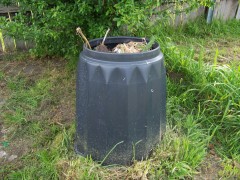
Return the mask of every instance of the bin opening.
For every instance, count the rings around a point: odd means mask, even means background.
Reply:
[[[109,38],[107,38],[103,45],[102,42],[102,38],[94,42],[90,42],[92,49],[96,51],[112,53],[138,53],[150,51],[156,49],[158,46],[154,39],[148,40],[150,39],[142,38],[125,38],[121,41],[116,42],[115,39]]]

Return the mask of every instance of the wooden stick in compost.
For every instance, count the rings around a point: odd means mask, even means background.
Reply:
[[[82,37],[89,48],[90,49],[92,49],[90,43],[89,42],[83,33],[80,27],[79,26],[76,30],[77,34],[81,36]]]
[[[103,46],[104,44],[104,43],[108,34],[110,30],[110,29],[109,27],[103,39],[102,44]]]

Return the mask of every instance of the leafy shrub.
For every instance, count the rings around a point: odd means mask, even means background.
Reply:
[[[81,43],[80,38],[75,35],[75,29],[80,25],[89,39],[103,36],[109,26],[112,30],[111,35],[116,35],[121,33],[121,35],[136,35],[136,34],[144,36],[147,31],[151,29],[154,25],[150,18],[155,15],[163,18],[168,16],[172,12],[168,10],[159,11],[158,9],[164,0],[153,1],[137,0],[123,0],[119,1],[115,0],[95,0],[91,1],[85,0],[60,0],[56,1],[44,0],[16,0],[19,5],[20,11],[13,19],[13,21],[7,19],[2,27],[5,33],[14,37],[34,41],[35,45],[33,52],[35,55],[44,56],[49,55],[51,56],[56,55],[65,56],[78,54]],[[171,2],[176,2],[180,7],[183,3],[187,3],[188,5],[185,11],[189,11],[194,8],[200,5],[210,5],[211,0],[197,0],[189,1],[176,0]],[[1,3],[8,5],[16,2],[12,0],[5,0]],[[178,13],[179,9],[173,9]]]

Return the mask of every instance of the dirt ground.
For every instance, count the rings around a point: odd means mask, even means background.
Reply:
[[[26,80],[26,85],[30,85],[33,84],[39,80],[45,78],[50,79],[53,85],[50,91],[51,96],[55,96],[51,100],[47,99],[43,99],[39,105],[29,117],[29,121],[41,121],[46,118],[48,124],[56,124],[56,126],[64,126],[66,127],[73,123],[75,118],[75,101],[74,97],[75,91],[75,85],[74,76],[70,75],[67,75],[65,65],[66,67],[66,61],[57,59],[48,59],[36,60],[29,58],[25,60],[18,61],[13,58],[0,57],[0,166],[15,164],[16,169],[17,164],[21,165],[21,158],[25,155],[34,151],[34,139],[27,136],[21,130],[22,126],[5,124],[4,114],[6,111],[7,104],[13,93],[15,93],[8,88],[8,82],[12,79],[22,78]]]
[[[188,46],[189,48],[193,48],[195,51],[194,57],[196,60],[201,59],[205,62],[212,62],[216,58],[218,64],[226,64],[234,62],[239,64],[240,56],[240,40],[238,39],[219,39],[215,40],[209,39],[209,41],[204,40],[204,44],[203,42],[202,44],[200,40],[194,40],[193,38],[192,42],[187,42],[183,41],[178,42],[177,45],[184,50]]]
[[[29,85],[33,84],[41,78],[49,78],[53,85],[50,91],[52,98],[43,99],[32,115],[28,117],[30,121],[39,121],[46,120],[47,125],[54,124],[61,127],[67,127],[74,123],[75,115],[75,72],[67,72],[66,67],[66,61],[59,59],[48,59],[36,60],[29,58],[28,59],[19,61],[14,59],[12,60],[0,59],[0,72],[5,76],[1,78],[1,74],[0,75],[0,144],[0,166],[12,166],[13,170],[23,165],[21,162],[24,156],[35,151],[35,139],[25,135],[21,131],[20,126],[10,126],[4,124],[4,118],[3,113],[7,110],[3,108],[11,97],[13,92],[8,88],[8,80],[21,77],[25,79]],[[200,172],[192,179],[218,179],[218,174],[223,168],[221,164],[222,160],[214,153],[210,149],[209,153],[202,165],[198,170]],[[40,132],[39,137],[42,133],[49,134],[48,130]]]
[[[220,159],[216,154],[213,154],[209,153],[206,158],[201,167],[199,167],[198,171],[199,173],[193,178],[196,180],[210,180],[219,179],[219,172],[223,170],[222,161],[221,157]]]

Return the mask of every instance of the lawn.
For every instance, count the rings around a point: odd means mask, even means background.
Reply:
[[[134,162],[131,166],[101,166],[98,162],[94,162],[90,157],[85,158],[77,155],[74,151],[73,145],[75,130],[75,102],[76,58],[68,60],[61,58],[36,58],[27,53],[14,53],[0,57],[0,168],[0,179],[7,179],[186,179],[217,179],[221,178],[232,179],[240,177],[240,65],[240,21],[230,21],[226,23],[215,21],[210,25],[206,25],[203,19],[199,20],[176,29],[172,28],[157,27],[149,32],[149,36],[154,35],[159,43],[164,54],[167,71],[167,87],[168,91],[167,106],[167,130],[164,138],[148,159]]]

